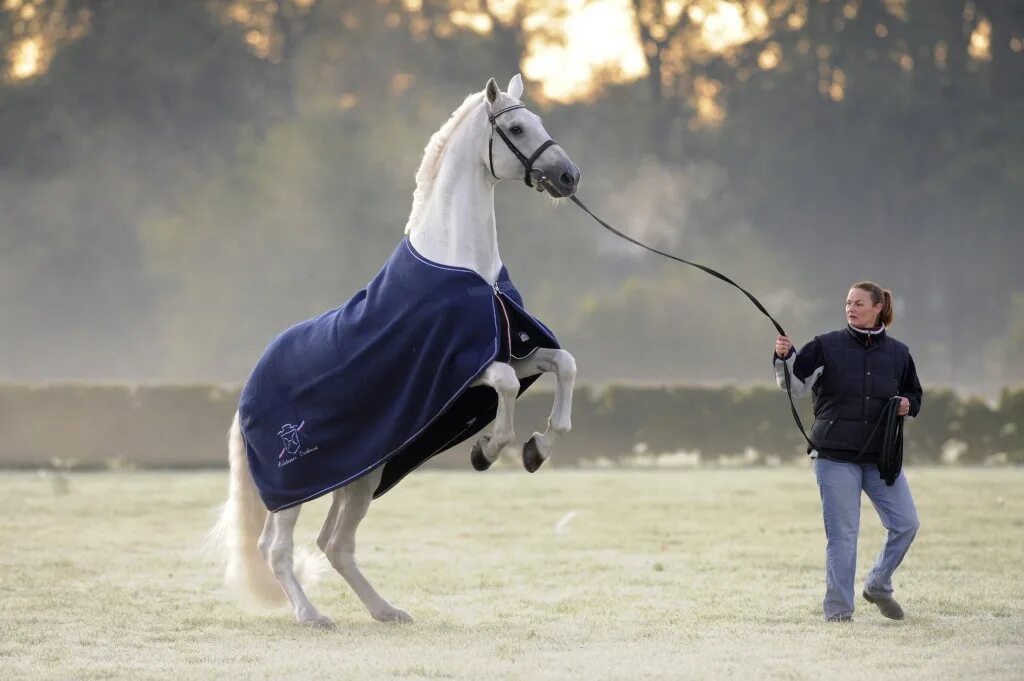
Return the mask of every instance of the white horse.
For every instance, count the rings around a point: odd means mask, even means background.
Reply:
[[[574,194],[580,173],[562,149],[552,143],[538,116],[521,105],[523,82],[517,74],[503,94],[492,78],[481,93],[471,94],[429,141],[416,177],[417,185],[406,231],[415,250],[437,263],[471,269],[495,286],[501,269],[494,211],[494,187],[500,179],[523,179],[559,199]],[[282,602],[282,590],[301,624],[331,628],[334,622],[319,613],[304,592],[296,573],[301,571],[293,558],[293,534],[301,504],[269,514],[261,500],[248,465],[246,449],[237,413],[229,432],[229,496],[213,534],[221,539],[227,555],[226,583],[238,592],[266,603]],[[501,450],[514,441],[513,420],[514,406],[522,378],[553,371],[558,383],[546,431],[534,435],[524,448],[524,465],[532,472],[550,455],[552,443],[559,434],[569,431],[572,394],[576,371],[574,358],[565,350],[540,348],[526,358],[509,363],[492,362],[474,385],[490,386],[497,392],[498,404],[492,435],[481,437],[472,451],[474,467],[484,469],[496,460]],[[411,622],[411,615],[382,598],[358,568],[354,555],[356,530],[367,512],[383,471],[380,467],[333,492],[333,501],[316,542],[334,568],[344,577],[376,621]]]

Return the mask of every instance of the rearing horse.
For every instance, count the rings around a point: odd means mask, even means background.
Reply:
[[[523,447],[523,465],[532,473],[549,457],[556,435],[569,431],[575,362],[544,325],[528,313],[499,256],[494,208],[494,188],[500,179],[517,179],[558,199],[573,196],[579,183],[580,171],[546,132],[539,117],[522,105],[523,80],[516,74],[503,94],[492,78],[481,93],[470,95],[428,143],[420,168],[405,237],[374,280],[342,306],[288,329],[271,342],[246,384],[229,435],[229,496],[212,535],[223,542],[227,559],[226,580],[236,591],[267,603],[289,601],[300,624],[334,626],[310,603],[301,586],[293,553],[293,533],[302,503],[332,492],[334,498],[316,543],[378,621],[411,621],[411,615],[384,600],[362,574],[355,560],[355,533],[371,502],[426,460],[475,434],[493,419],[494,431],[476,442],[470,459],[477,470],[485,470],[514,439],[513,418],[516,397],[544,372],[554,372],[558,383],[546,431],[534,434]]]

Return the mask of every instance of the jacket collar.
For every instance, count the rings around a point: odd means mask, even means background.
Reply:
[[[882,344],[887,338],[886,328],[884,324],[875,329],[869,330],[856,328],[849,324],[846,327],[847,334],[856,342],[860,345],[866,347],[871,347]]]

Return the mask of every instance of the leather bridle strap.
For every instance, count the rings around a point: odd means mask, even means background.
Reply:
[[[495,174],[493,163],[493,133],[497,133],[516,157],[523,165],[525,169],[524,176],[524,183],[529,187],[534,188],[532,181],[533,164],[548,147],[558,144],[552,139],[548,139],[537,148],[530,157],[526,157],[514,144],[496,123],[497,117],[506,112],[526,107],[522,104],[515,104],[488,115],[492,132],[489,142],[489,159],[490,171],[495,179],[501,179]],[[541,180],[545,179],[541,173]]]

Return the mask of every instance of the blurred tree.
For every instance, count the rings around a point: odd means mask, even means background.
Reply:
[[[1024,384],[1024,292],[1016,292],[1011,297],[1008,323],[1004,332],[990,340],[983,348],[983,354],[989,376],[1005,385]]]
[[[727,114],[719,128],[701,134],[705,144],[690,144],[691,153],[704,153],[723,164],[751,222],[805,256],[803,265],[806,282],[836,281],[837,290],[856,279],[873,278],[892,287],[905,303],[906,339],[921,346],[981,347],[994,331],[993,320],[1005,318],[1010,294],[1021,286],[1014,259],[1002,255],[1024,249],[1024,231],[1013,228],[1024,210],[1022,176],[1024,132],[1018,124],[1024,107],[1019,88],[992,83],[1023,80],[1024,56],[1011,36],[1024,34],[1019,14],[1001,5],[990,18],[983,5],[957,0],[930,2],[864,0],[860,2],[781,3],[767,6],[772,23],[761,37],[748,42],[713,67],[722,85],[721,103]],[[986,373],[978,353],[939,354],[925,364],[938,380],[980,380]],[[991,56],[996,32],[1004,62],[997,70]]]
[[[6,212],[0,235],[0,328],[24,330],[4,338],[8,376],[108,375],[129,377],[153,369],[160,359],[149,354],[156,293],[154,283],[143,276],[137,226],[147,216],[174,208],[203,178],[204,169],[232,152],[238,133],[267,126],[269,120],[260,104],[265,89],[259,62],[198,3],[152,0],[124,5],[104,2],[83,3],[88,31],[56,51],[46,69],[3,86],[0,96],[0,200]],[[124,352],[126,329],[130,329],[132,353]]]
[[[402,232],[419,155],[428,138],[468,92],[479,90],[490,75],[507,78],[527,55],[563,35],[571,6],[530,0],[207,0],[203,2],[70,0],[8,2],[0,13],[0,244],[0,322],[4,377],[82,377],[239,378],[267,338],[287,323],[342,301],[370,277]],[[840,323],[834,305],[854,279],[872,277],[897,291],[900,335],[918,351],[928,381],[1000,384],[1006,374],[976,352],[987,343],[999,357],[1013,358],[1013,293],[1023,291],[1017,254],[1024,251],[1024,128],[1024,7],[999,0],[679,0],[631,0],[632,29],[646,56],[646,74],[633,83],[610,67],[588,98],[560,107],[526,92],[552,132],[584,170],[583,198],[632,232],[725,270],[770,298],[795,336]],[[534,309],[562,323],[564,340],[580,349],[591,376],[762,377],[756,337],[771,330],[729,289],[605,239],[580,214],[526,199],[522,187],[507,186],[496,195],[503,254]],[[626,351],[639,335],[648,361],[632,366]]]

